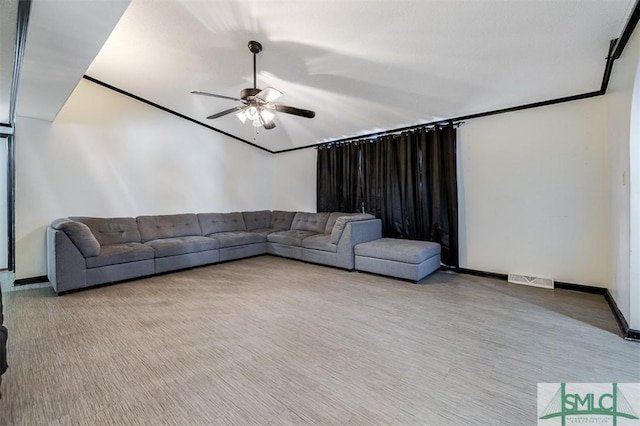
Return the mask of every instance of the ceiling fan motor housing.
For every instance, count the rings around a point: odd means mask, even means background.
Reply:
[[[251,97],[252,98],[262,90],[255,88],[247,88],[242,90],[241,91],[241,99],[246,100],[247,100]]]

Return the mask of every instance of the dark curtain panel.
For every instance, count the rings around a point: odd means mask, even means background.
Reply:
[[[426,212],[422,217],[430,219],[423,223],[423,239],[440,242],[442,248],[441,259],[444,264],[455,267],[459,267],[458,246],[458,222],[456,152],[456,130],[452,124],[427,132],[419,138],[420,142],[421,158],[423,164],[420,179],[425,191],[420,192],[428,198],[422,203]]]
[[[456,149],[456,129],[451,125],[432,129],[419,129],[397,135],[382,137],[362,145],[362,176],[363,196],[366,212],[373,214],[382,220],[384,237],[432,241],[440,243],[442,248],[441,260],[447,266],[458,267],[458,231]]]
[[[458,228],[456,150],[456,128],[452,125],[430,129],[418,129],[398,135],[387,135],[371,141],[322,149],[318,151],[318,211],[359,211],[359,202],[363,201],[365,211],[381,219],[384,237],[422,240],[438,242],[442,248],[441,261],[448,266],[458,267]],[[347,170],[350,166],[358,169],[357,175]]]
[[[363,199],[366,213],[370,213],[380,219],[383,215],[383,211],[386,206],[383,180],[384,176],[380,171],[384,169],[385,159],[385,151],[383,151],[383,144],[377,142],[372,140],[361,145],[362,149],[362,165],[361,170],[363,194]]]
[[[349,213],[362,211],[361,181],[359,177],[360,159],[360,149],[358,143],[352,143],[325,147],[318,150],[317,172],[317,212],[344,212]]]
[[[441,171],[441,180],[442,184],[440,188],[441,198],[446,205],[446,208],[440,210],[440,220],[442,224],[440,237],[443,245],[443,252],[442,257],[448,260],[445,264],[459,268],[458,221],[458,203],[457,180],[457,157],[456,153],[457,141],[457,133],[456,129],[452,124],[439,130],[437,134],[438,138],[438,143],[441,147],[440,153]]]

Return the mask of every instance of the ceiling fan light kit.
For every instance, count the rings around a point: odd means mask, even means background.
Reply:
[[[261,90],[257,88],[256,79],[256,55],[262,51],[262,45],[256,41],[249,41],[248,47],[253,56],[253,77],[254,87],[241,90],[240,98],[235,98],[206,92],[196,91],[190,93],[195,94],[243,102],[243,106],[237,106],[212,115],[207,117],[207,119],[215,119],[235,112],[239,120],[244,124],[248,119],[256,128],[263,127],[266,129],[274,129],[276,126],[273,120],[275,116],[275,111],[307,118],[313,118],[316,112],[289,106],[271,103],[282,95],[282,92],[270,87]]]

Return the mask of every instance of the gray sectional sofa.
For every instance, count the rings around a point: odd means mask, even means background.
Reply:
[[[47,229],[47,245],[48,279],[57,293],[187,268],[265,254],[269,254],[352,270],[355,264],[354,248],[357,244],[381,238],[381,221],[370,214],[316,213],[265,210],[244,212],[162,215],[119,218],[72,217],[55,220]]]

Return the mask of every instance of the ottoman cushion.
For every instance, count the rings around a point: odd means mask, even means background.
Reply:
[[[355,255],[407,263],[418,264],[436,255],[440,255],[440,245],[436,243],[412,240],[404,240],[387,238],[380,239],[360,244],[355,247]]]
[[[426,276],[439,269],[440,265],[440,245],[432,242],[385,238],[359,244],[355,246],[355,267],[357,271],[368,272],[410,280],[417,283]]]

